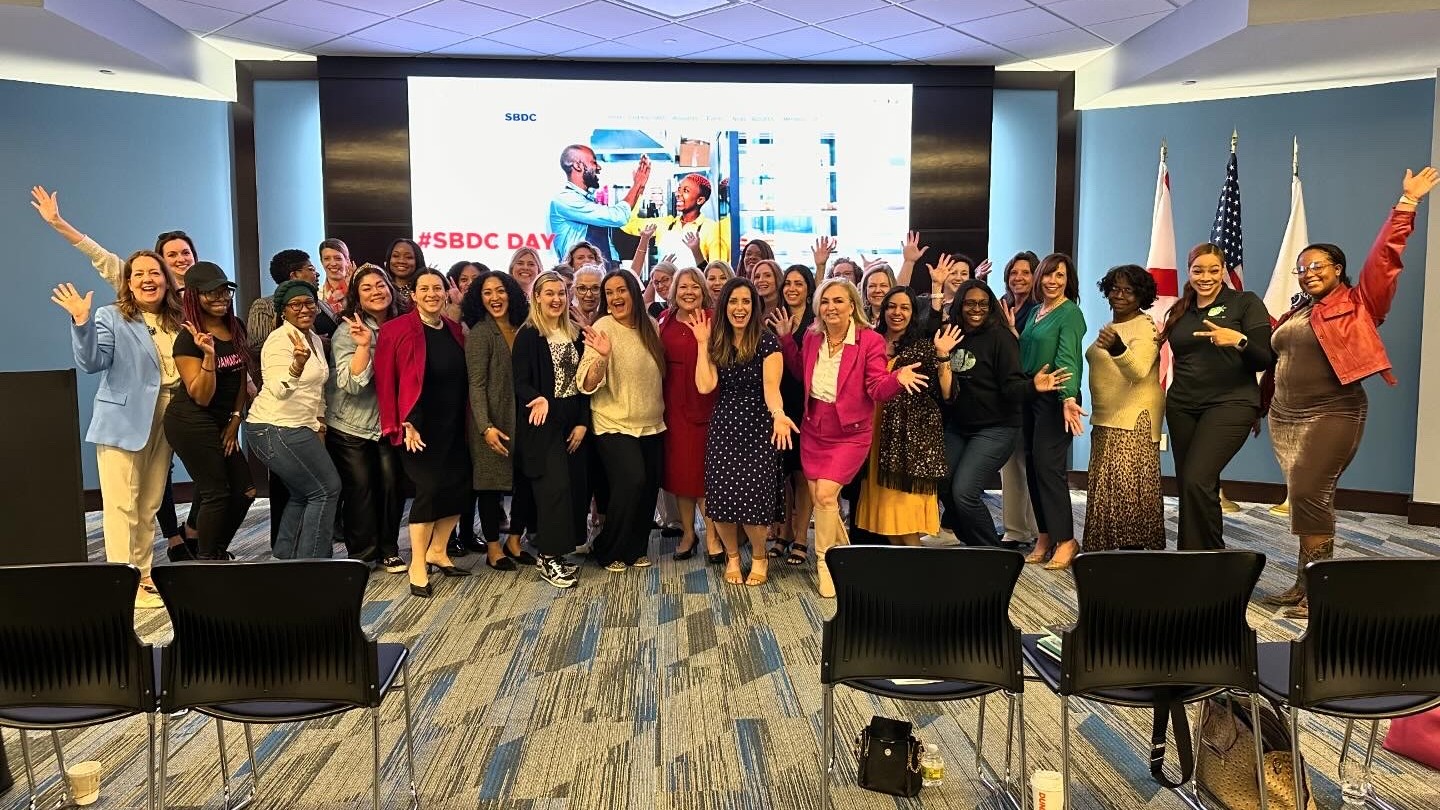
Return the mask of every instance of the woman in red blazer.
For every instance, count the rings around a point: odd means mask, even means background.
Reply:
[[[884,337],[870,329],[859,292],[847,279],[831,278],[821,283],[814,294],[815,322],[798,346],[793,335],[798,319],[777,309],[770,318],[770,326],[779,334],[787,370],[804,382],[806,403],[801,431],[801,464],[814,504],[815,537],[819,595],[833,598],[834,590],[824,555],[831,546],[848,544],[848,537],[839,513],[838,498],[841,487],[854,478],[868,457],[872,435],[872,421],[876,405],[895,396],[902,388],[914,392],[927,387],[927,377],[916,372],[918,363],[887,371],[888,356]]]
[[[412,596],[430,597],[429,567],[434,564],[446,576],[468,576],[470,571],[455,567],[445,548],[469,494],[471,473],[465,428],[468,412],[468,381],[461,326],[441,314],[448,301],[445,278],[435,269],[423,268],[412,278],[414,310],[386,322],[380,329],[375,361],[375,377],[382,435],[396,445],[403,445],[402,467],[416,488],[409,514],[409,530],[412,554],[409,569]]]

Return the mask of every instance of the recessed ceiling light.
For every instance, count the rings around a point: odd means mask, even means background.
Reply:
[[[1181,82],[1183,86],[1184,85],[1188,86],[1197,84],[1197,80],[1185,80]]]
[[[102,74],[109,75],[114,75],[115,71],[110,69],[106,69],[102,68],[98,72]]]
[[[671,38],[666,39],[662,40],[663,44],[675,44],[678,40]]]

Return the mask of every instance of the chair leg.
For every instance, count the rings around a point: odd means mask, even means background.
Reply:
[[[1029,772],[1026,745],[1026,728],[1024,711],[1023,693],[1017,693],[1015,696],[1019,743],[1019,776],[1017,783],[1020,800],[1019,806],[1021,810],[1026,810],[1031,800],[1031,792],[1028,787]]]
[[[244,733],[248,756],[251,769],[251,799],[253,800],[258,794],[258,762],[256,757],[251,724],[245,723],[241,725]]]
[[[165,810],[168,756],[169,749],[168,742],[168,733],[169,715],[162,712],[160,719],[160,752],[158,766],[158,777],[156,786],[158,810]]]
[[[830,810],[830,778],[833,765],[833,684],[824,684],[822,688],[822,717],[820,810]]]
[[[1015,696],[1006,692],[1007,714],[1007,728],[1005,752],[1005,765],[1004,780],[1007,787],[1013,784],[1013,761],[1012,757],[1014,738],[1015,704]]]
[[[68,807],[74,802],[70,794],[63,752],[59,736],[57,730],[51,730],[50,734],[57,760],[57,766],[59,771],[61,795],[56,808]]]
[[[1265,781],[1264,770],[1264,759],[1262,735],[1258,733],[1252,733],[1254,744],[1254,751],[1259,802],[1259,810],[1268,810],[1268,789]],[[1259,694],[1251,692],[1250,697],[1250,704],[1252,724],[1258,728],[1261,715],[1261,700]],[[1194,749],[1197,758],[1200,752],[1198,746]],[[1198,772],[1195,779],[1198,784]],[[1303,807],[1296,810],[1304,810]]]
[[[380,810],[380,781],[381,759],[380,724],[379,709],[378,706],[370,708],[372,723],[373,761],[372,786],[372,800],[374,810]]]
[[[230,779],[228,769],[228,758],[222,722],[218,717],[215,721],[217,733],[219,758],[220,776],[222,783],[223,807],[227,810],[232,810],[231,801]]]
[[[1294,783],[1294,806],[1298,808],[1307,808],[1308,804],[1304,787],[1305,783],[1305,771],[1301,754],[1299,712],[1298,708],[1291,706],[1289,710],[1289,718],[1292,741],[1292,756]]]
[[[147,807],[151,810],[156,810],[156,794],[155,775],[156,763],[155,736],[156,729],[155,722],[156,717],[154,712],[147,712]]]
[[[403,679],[402,690],[404,713],[404,729],[409,787],[412,799],[412,810],[419,810],[421,803],[415,773],[410,693],[409,689],[410,677],[407,658],[402,664],[402,675]]]
[[[1069,810],[1072,794],[1070,780],[1070,741],[1069,724],[1070,698],[1066,696],[1061,696],[1061,714],[1060,718],[1061,734],[1062,782],[1062,805],[1060,810]]]
[[[975,748],[976,756],[975,767],[983,782],[986,777],[984,770],[985,766],[984,749],[985,720],[988,695],[982,695],[979,699],[979,704],[977,734]]]
[[[27,783],[29,795],[29,810],[34,810],[38,807],[35,782],[27,734],[24,729],[19,729],[22,757]]]

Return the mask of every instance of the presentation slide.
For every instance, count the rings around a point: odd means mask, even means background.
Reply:
[[[653,232],[649,263],[670,255],[682,267],[720,258],[736,264],[745,245],[756,239],[768,242],[782,265],[812,262],[812,244],[820,235],[838,240],[834,257],[887,256],[899,267],[899,247],[909,224],[911,85],[773,84],[410,77],[408,81],[413,222],[428,262],[442,270],[458,260],[472,260],[503,270],[516,248],[535,248],[547,268],[564,259],[571,247],[582,240],[596,246],[610,265],[632,260],[642,231]]]

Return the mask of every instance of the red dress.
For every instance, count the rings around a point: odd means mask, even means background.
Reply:
[[[663,390],[666,426],[662,488],[676,496],[690,498],[701,498],[705,495],[703,462],[705,455],[708,426],[715,399],[715,393],[700,395],[695,383],[696,362],[699,346],[691,329],[675,317],[676,309],[667,309],[660,318],[659,330],[666,361],[666,371]]]

